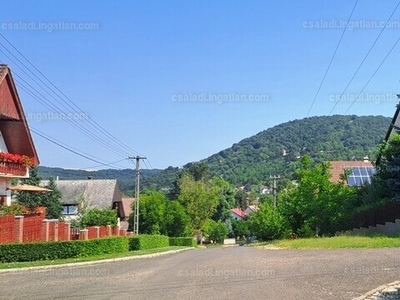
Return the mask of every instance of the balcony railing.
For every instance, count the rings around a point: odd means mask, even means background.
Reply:
[[[21,176],[25,176],[27,173],[27,166],[21,164],[0,159],[0,173],[10,175]]]

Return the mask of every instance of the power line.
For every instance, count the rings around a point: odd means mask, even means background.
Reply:
[[[362,60],[355,72],[348,83],[343,91],[340,96],[339,99],[340,100],[352,82],[355,77],[358,73],[364,63],[374,47],[382,34],[386,27],[387,26],[383,26],[383,27],[373,43]],[[400,4],[400,0],[387,20],[385,24],[388,24],[391,19],[396,11]],[[329,113],[330,116],[336,107],[339,101],[336,101],[336,102],[333,107]]]
[[[84,113],[77,105],[58,88],[38,69],[35,65],[31,63],[29,59],[22,54],[4,35],[0,33],[0,35],[22,58],[40,74],[53,88],[52,88],[42,80],[29,68],[10,51],[0,42],[3,48],[7,50],[11,55],[17,59],[20,64],[21,64],[40,81],[62,101],[72,109],[77,112]],[[135,152],[133,153],[139,153],[130,147],[123,143],[94,120],[87,115],[87,120],[90,125],[94,128],[101,133],[101,136],[105,136],[121,147],[128,151],[124,154]],[[59,101],[56,102],[60,103]],[[43,86],[40,87],[43,88]]]
[[[347,109],[344,114],[346,115],[347,113],[354,104],[358,98],[362,93],[376,74],[380,68],[386,60],[397,45],[400,40],[400,38],[399,37],[390,50],[381,62],[377,68],[371,76],[367,82],[358,94],[354,101],[353,101]]]
[[[67,146],[63,143],[54,139],[43,133],[31,127],[27,130],[29,130],[37,135],[58,146],[70,152],[89,160],[99,164],[111,166],[113,166],[109,163],[105,163],[101,161],[99,160],[101,159],[91,157],[87,154],[80,153],[79,151],[68,146]]]
[[[356,1],[349,16],[345,27],[343,30],[341,35],[334,52],[331,58],[327,68],[322,79],[318,88],[316,92],[310,107],[307,114],[307,118],[309,116],[312,109],[318,96],[324,82],[329,71],[333,61],[335,57],[340,45],[344,35],[348,27],[348,25],[351,19],[357,5],[358,1],[359,0],[356,0]]]

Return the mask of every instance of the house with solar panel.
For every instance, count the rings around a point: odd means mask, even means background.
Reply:
[[[374,167],[367,157],[363,158],[365,159],[359,161],[355,160],[351,161],[330,161],[331,167],[331,182],[336,183],[342,182],[344,180],[350,186],[359,187],[366,184],[370,184],[372,176],[376,173],[375,167]]]

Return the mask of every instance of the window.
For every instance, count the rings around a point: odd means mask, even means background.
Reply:
[[[62,214],[65,215],[76,215],[78,212],[78,206],[76,205],[64,205],[63,208]]]

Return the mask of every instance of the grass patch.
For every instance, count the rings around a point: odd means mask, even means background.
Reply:
[[[253,246],[257,246],[264,247],[262,246],[272,245],[276,247],[287,249],[337,249],[360,248],[379,248],[396,247],[400,247],[400,237],[378,236],[335,236],[337,237],[314,238],[295,239],[287,240],[277,240],[270,243],[258,243]]]
[[[173,250],[184,249],[188,247],[174,246],[167,247],[154,249],[132,251],[124,253],[114,254],[103,254],[94,256],[86,257],[65,259],[53,260],[36,261],[30,262],[20,262],[4,263],[0,263],[0,269],[22,268],[27,267],[44,266],[64,264],[82,262],[98,261],[99,260],[118,258],[137,256],[156,253],[160,253]]]

